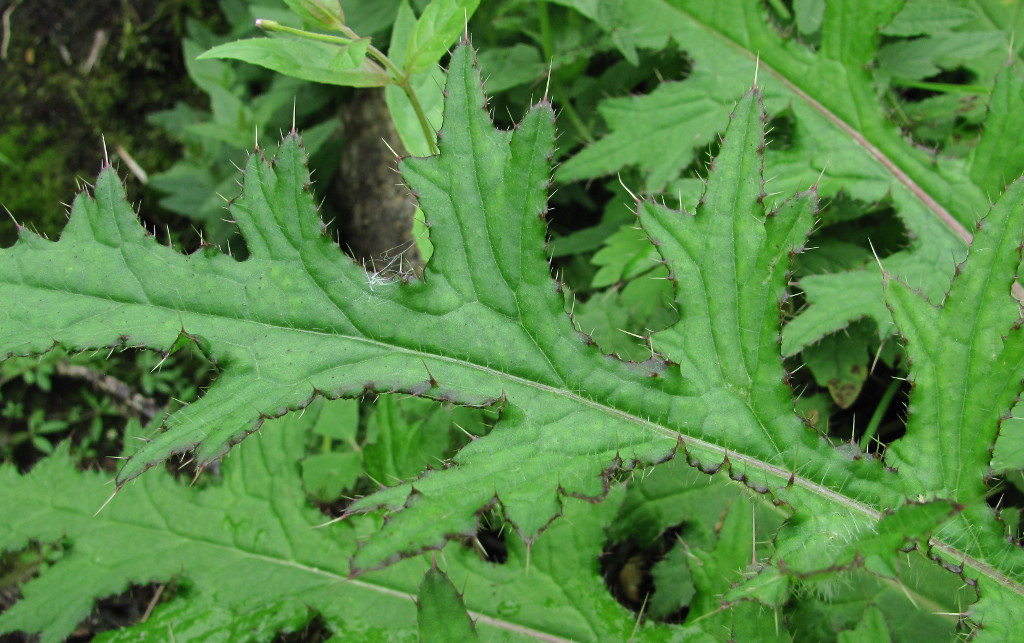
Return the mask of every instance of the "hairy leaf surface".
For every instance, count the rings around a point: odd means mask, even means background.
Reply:
[[[910,345],[922,344],[925,364],[961,364],[963,346],[975,352],[949,387],[923,373],[919,382],[928,430],[908,429],[908,440],[927,440],[931,430],[955,447],[933,474],[936,454],[917,448],[894,450],[898,471],[850,446],[835,447],[798,419],[780,358],[779,333],[793,255],[803,247],[818,210],[814,188],[771,207],[762,176],[765,113],[756,87],[738,100],[700,202],[692,213],[637,201],[638,219],[669,270],[680,320],[650,337],[650,357],[639,363],[608,357],[574,328],[544,255],[545,211],[554,131],[551,107],[540,103],[510,132],[496,130],[490,120],[468,46],[451,56],[439,156],[403,161],[401,170],[427,216],[434,253],[420,282],[363,271],[328,238],[306,188],[310,181],[297,135],[289,134],[272,163],[255,153],[246,166],[243,192],[230,206],[250,252],[243,262],[210,249],[187,257],[157,243],[138,223],[112,170],[104,169],[92,193],[77,198],[65,233],[54,243],[21,229],[19,242],[0,256],[0,354],[44,352],[57,343],[76,349],[126,344],[166,350],[191,340],[219,365],[222,374],[203,398],[173,414],[120,471],[118,488],[175,453],[193,450],[199,468],[207,467],[269,418],[303,407],[316,396],[351,397],[370,392],[398,392],[472,405],[493,405],[501,419],[487,436],[475,439],[438,470],[363,498],[348,508],[352,524],[365,525],[363,513],[381,510],[387,517],[380,529],[364,534],[343,574],[357,575],[477,532],[482,511],[495,508],[520,536],[527,555],[541,531],[578,501],[603,499],[619,473],[677,457],[707,472],[722,472],[783,506],[787,514],[771,555],[725,598],[738,607],[714,620],[737,638],[748,638],[755,623],[768,623],[759,604],[778,610],[803,579],[850,568],[897,581],[904,551],[919,545],[1004,601],[1021,601],[1019,553],[1005,542],[993,512],[980,502],[995,420],[1010,409],[1002,403],[1020,392],[1019,345],[1008,288],[1019,261],[1020,188],[1011,189],[992,213],[993,234],[979,234],[954,295],[962,294],[971,322],[950,322],[944,337],[927,327],[942,316],[926,303],[895,302],[896,322]],[[748,534],[737,525],[721,538],[704,574],[690,567],[701,602],[693,613],[712,613],[711,597],[726,591],[714,566],[736,567]],[[974,381],[986,356],[996,359],[1002,389],[982,377],[977,392],[956,382]],[[850,56],[865,55],[855,43],[832,43]],[[946,412],[977,404],[975,419]],[[133,503],[127,496],[112,502],[128,513]],[[241,538],[260,538],[255,526],[241,530]],[[1006,623],[991,613],[992,632]]]
[[[611,132],[560,166],[558,177],[563,180],[597,176],[634,164],[647,173],[647,190],[659,191],[695,159],[694,154],[723,130],[726,122],[715,115],[734,104],[757,73],[771,114],[786,113],[792,120],[791,145],[768,154],[765,175],[773,178],[769,191],[784,196],[816,184],[820,193],[828,198],[842,192],[869,203],[890,195],[913,243],[892,259],[890,270],[932,297],[940,297],[952,273],[951,257],[960,260],[974,224],[1005,184],[1019,176],[1024,167],[1010,148],[1016,137],[1004,135],[1006,119],[1018,122],[1021,108],[1010,87],[1015,71],[1007,69],[997,84],[982,146],[969,169],[964,160],[932,155],[905,137],[891,118],[883,94],[885,78],[875,77],[880,29],[891,23],[896,33],[934,29],[936,22],[974,32],[973,43],[981,32],[988,43],[1010,43],[1009,33],[1000,31],[1003,9],[981,2],[941,12],[915,6],[896,16],[904,4],[900,0],[866,3],[853,0],[823,3],[820,47],[808,47],[773,25],[764,4],[751,0],[729,0],[713,3],[684,0],[656,0],[622,16],[628,23],[616,25],[647,47],[661,47],[668,36],[682,44],[694,61],[692,73],[682,82],[665,82],[648,95],[605,100],[599,109]],[[876,271],[813,275],[800,282],[810,305],[786,327],[784,353],[791,354],[862,317],[874,319],[883,337],[892,331],[891,321],[878,294],[881,280]],[[978,63],[982,82],[991,82],[998,67]],[[660,147],[642,144],[653,137],[668,141]]]
[[[23,587],[24,598],[0,617],[0,632],[40,632],[44,642],[63,640],[91,610],[94,600],[125,591],[129,584],[164,583],[164,597],[149,619],[124,630],[104,632],[96,640],[108,643],[140,640],[271,641],[282,632],[297,632],[316,616],[337,635],[348,640],[416,640],[419,628],[415,601],[424,573],[432,567],[430,559],[414,558],[383,571],[352,578],[348,561],[360,537],[379,528],[379,518],[363,517],[322,527],[327,518],[308,505],[298,473],[310,423],[309,416],[293,415],[266,423],[260,440],[247,440],[222,464],[222,476],[202,489],[191,488],[164,471],[153,471],[121,491],[120,497],[94,516],[110,490],[108,475],[75,471],[65,446],[23,477],[11,465],[0,466],[0,510],[10,518],[0,523],[0,550],[18,550],[33,542],[63,542],[65,555]],[[617,488],[613,500],[595,512],[587,502],[571,501],[562,520],[528,553],[523,543],[511,542],[505,565],[481,561],[474,551],[456,542],[437,555],[452,581],[465,592],[465,606],[484,640],[559,641],[626,638],[633,629],[635,616],[608,596],[597,568],[607,522],[622,491]],[[651,623],[640,631],[652,640],[674,640],[671,628]],[[574,587],[573,602],[565,602],[564,587]]]

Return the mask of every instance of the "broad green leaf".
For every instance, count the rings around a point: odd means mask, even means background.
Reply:
[[[467,23],[479,4],[479,0],[432,0],[417,21],[409,37],[404,58],[404,73],[411,75],[426,71],[434,67],[465,30]]]
[[[453,641],[475,641],[479,638],[467,614],[460,595],[446,575],[433,566],[425,575],[417,597],[418,625],[421,643],[447,643]]]
[[[940,306],[886,273],[886,299],[906,346],[914,387],[911,393],[906,435],[888,448],[885,460],[899,468],[906,492],[921,497],[940,497],[964,503],[964,510],[938,530],[935,537],[954,547],[969,543],[979,567],[994,570],[978,579],[979,602],[970,612],[981,625],[985,640],[997,640],[1009,621],[990,607],[1021,593],[1024,561],[1021,550],[1003,539],[1003,524],[996,521],[995,513],[980,501],[986,493],[992,449],[1000,427],[1019,398],[1024,377],[1024,343],[1020,329],[1021,308],[1010,292],[1020,265],[1021,231],[1024,227],[1024,180],[1012,183],[980,225],[966,262],[958,267],[958,273]],[[959,564],[948,549],[932,544],[932,551],[952,569]]]
[[[165,597],[146,622],[102,634],[95,640],[109,643],[140,640],[271,641],[281,632],[297,632],[317,616],[339,637],[355,641],[417,640],[416,594],[430,561],[415,557],[385,571],[350,579],[348,561],[359,537],[377,530],[378,520],[357,517],[318,529],[327,519],[306,503],[297,469],[310,419],[297,414],[266,423],[259,439],[249,440],[222,463],[221,478],[197,490],[164,471],[154,471],[123,490],[122,496],[96,513],[110,493],[107,474],[76,472],[65,445],[25,476],[10,465],[0,466],[0,511],[9,518],[0,523],[0,551],[15,551],[33,542],[64,542],[65,554],[23,587],[23,598],[0,616],[0,632],[40,632],[44,642],[62,641],[91,610],[95,600],[124,591],[129,584],[166,583]],[[480,560],[475,551],[453,542],[438,556],[455,585],[464,588],[466,608],[485,640],[615,640],[627,638],[635,625],[635,616],[609,596],[598,569],[606,522],[611,518],[622,489],[615,489],[611,501],[596,508],[582,501],[569,501],[565,520],[555,525],[528,552],[522,542],[511,542],[505,565]],[[648,641],[678,640],[670,627],[646,622],[639,632]],[[563,602],[565,587],[575,588],[574,604]]]
[[[223,478],[204,489],[191,488],[163,471],[155,472],[120,492],[126,502],[112,502],[97,513],[111,491],[106,474],[77,472],[69,459],[66,445],[23,477],[9,464],[0,469],[4,480],[0,501],[5,517],[0,533],[0,549],[17,550],[32,541],[49,542],[67,538],[70,553],[23,588],[24,598],[0,616],[0,631],[42,632],[44,641],[63,640],[89,612],[95,599],[123,592],[129,583],[166,582],[182,574],[186,589],[143,627],[159,640],[170,635],[180,640],[239,640],[245,636],[267,641],[280,629],[297,629],[312,617],[310,606],[355,635],[377,624],[385,613],[394,626],[415,632],[415,612],[410,600],[395,596],[388,584],[366,578],[357,585],[343,583],[348,575],[345,551],[355,547],[355,531],[352,524],[313,529],[326,519],[307,504],[296,467],[307,438],[298,415],[268,424],[261,440],[250,441],[222,466]],[[404,575],[406,592],[414,589],[421,570]],[[376,606],[365,599],[374,595]]]
[[[287,135],[272,163],[256,152],[246,165],[243,193],[230,206],[250,253],[244,262],[210,249],[185,257],[149,238],[128,205],[115,172],[106,167],[91,193],[78,196],[61,240],[52,243],[20,228],[18,242],[0,257],[0,355],[40,353],[59,343],[73,350],[122,344],[166,350],[181,341],[194,341],[222,371],[205,396],[175,413],[125,465],[117,478],[122,494],[105,510],[135,511],[130,480],[173,454],[191,450],[203,470],[267,419],[307,406],[314,397],[353,397],[372,392],[396,392],[495,409],[500,422],[433,472],[361,499],[349,507],[345,571],[346,587],[360,588],[372,569],[394,563],[381,577],[398,574],[421,552],[476,533],[485,509],[504,518],[512,552],[541,551],[545,529],[585,524],[573,507],[610,494],[616,476],[675,457],[707,473],[720,471],[785,507],[789,515],[769,558],[729,610],[714,613],[714,632],[742,639],[775,631],[773,614],[803,573],[834,573],[835,565],[861,565],[877,574],[899,556],[884,515],[914,513],[907,496],[948,513],[914,523],[910,540],[979,584],[978,610],[997,632],[1005,623],[990,605],[1021,602],[1021,555],[1008,544],[993,512],[981,503],[996,420],[1020,391],[1018,309],[1008,293],[1019,259],[1021,187],[1010,189],[985,225],[941,313],[915,294],[888,292],[911,357],[923,364],[906,439],[890,447],[888,469],[850,445],[834,447],[796,417],[777,342],[793,254],[802,248],[818,211],[814,189],[774,206],[763,188],[764,111],[756,89],[740,98],[707,179],[707,190],[692,213],[639,201],[638,219],[670,271],[679,320],[650,337],[651,357],[637,364],[607,357],[574,329],[558,284],[552,281],[544,248],[546,198],[555,129],[549,104],[536,105],[512,132],[497,131],[490,120],[467,46],[451,56],[439,156],[404,161],[400,169],[424,210],[435,251],[421,281],[407,283],[367,274],[328,238],[307,190],[309,177],[297,136]],[[733,574],[743,546],[739,524],[705,561]],[[690,568],[702,602],[693,614],[712,612],[711,593],[725,591],[718,579]],[[635,620],[616,615],[612,623],[593,630],[599,639],[627,637]],[[600,580],[590,567],[583,612],[615,611],[592,590]],[[970,378],[957,372],[948,387],[935,377],[936,364],[970,364]],[[643,635],[670,638],[704,630],[696,620],[682,629],[643,627]],[[597,552],[606,522],[587,522],[586,548]],[[576,612],[561,636],[572,638],[592,622]],[[582,562],[552,545],[551,555],[578,573]],[[908,447],[932,439],[954,448],[948,453]],[[857,43],[831,43],[854,59],[865,54]],[[338,551],[327,561],[301,565],[337,570]],[[259,526],[250,526],[242,537],[258,540]],[[927,323],[945,323],[941,337]],[[967,315],[958,326],[951,310]]]
[[[219,45],[203,53],[198,59],[220,58],[241,60],[288,75],[315,82],[354,87],[372,87],[385,86],[392,82],[387,72],[375,62],[366,57],[369,40],[364,38],[344,44],[335,44],[305,39],[254,38],[235,41]]]

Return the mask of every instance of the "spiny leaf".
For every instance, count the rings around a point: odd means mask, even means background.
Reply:
[[[295,467],[307,438],[297,415],[268,428],[263,441],[252,441],[224,466],[221,484],[199,491],[174,480],[166,471],[156,472],[121,492],[124,502],[112,502],[96,515],[110,489],[104,474],[75,472],[66,445],[23,477],[10,464],[2,467],[4,481],[0,503],[6,517],[0,537],[0,549],[17,550],[32,541],[47,543],[67,538],[69,550],[54,566],[23,587],[24,598],[0,616],[0,631],[44,632],[43,641],[62,641],[90,611],[94,600],[127,590],[128,583],[166,582],[183,573],[191,589],[186,594],[188,622],[201,616],[220,615],[205,625],[193,622],[178,637],[195,627],[207,632],[220,626],[245,629],[260,621],[258,638],[266,640],[280,628],[300,626],[309,619],[308,608],[349,611],[346,618],[354,633],[371,613],[357,605],[369,584],[361,589],[343,584],[349,572],[343,551],[354,546],[355,536],[350,526],[314,529],[324,518],[308,505]],[[415,621],[412,605],[380,591],[379,600],[390,602],[395,621],[413,629]],[[255,618],[269,603],[278,605],[280,610]],[[155,636],[167,637],[165,623]],[[406,588],[415,587],[415,571]],[[224,610],[236,613],[225,621]]]
[[[378,518],[361,517],[319,528],[327,519],[306,503],[297,468],[302,457],[311,413],[268,421],[259,440],[248,440],[223,463],[220,479],[202,488],[189,487],[162,470],[151,472],[120,492],[123,496],[93,516],[109,492],[109,475],[75,471],[65,444],[25,476],[9,465],[0,466],[0,510],[8,519],[0,522],[0,551],[17,551],[32,542],[63,543],[64,554],[22,587],[23,598],[0,616],[0,632],[40,632],[44,642],[63,640],[90,611],[95,600],[124,591],[129,584],[164,583],[164,596],[147,621],[97,636],[104,643],[141,640],[270,641],[281,632],[298,632],[315,617],[345,640],[378,640],[384,635],[403,640],[415,638],[417,629],[415,594],[430,560],[412,558],[384,571],[351,578],[347,559],[355,550],[357,537],[378,529]],[[509,541],[508,559],[503,565],[481,560],[474,550],[453,542],[438,556],[452,582],[466,591],[464,608],[486,640],[502,639],[559,641],[627,638],[635,626],[635,615],[617,603],[607,592],[598,567],[607,524],[623,491],[617,488],[610,502],[598,507],[572,500],[565,508],[567,520],[558,522],[528,553],[523,542]],[[673,627],[646,622],[637,633],[646,640],[673,640]],[[552,610],[570,585],[574,590],[574,603]]]
[[[972,179],[985,190],[990,199],[994,199],[1014,180],[1024,172],[1024,152],[1015,142],[1019,115],[1024,112],[1024,81],[1012,65],[1007,65],[998,75],[990,98],[982,136],[972,153],[970,170]]]
[[[446,643],[452,641],[478,641],[478,636],[467,614],[460,595],[446,575],[435,567],[431,567],[427,572],[420,587],[417,599],[419,633],[421,643]]]
[[[448,50],[464,30],[467,23],[479,4],[479,0],[433,0],[426,8],[417,21],[409,38],[404,58],[405,70],[406,74],[415,74],[433,67]]]
[[[241,263],[211,250],[184,257],[158,244],[139,226],[111,169],[103,171],[92,195],[78,197],[65,234],[54,244],[22,230],[18,244],[0,253],[0,296],[13,304],[0,311],[0,352],[43,352],[58,342],[75,349],[123,343],[165,348],[188,336],[219,364],[223,374],[202,399],[174,414],[120,472],[119,486],[175,453],[191,449],[204,468],[268,418],[307,405],[314,396],[356,396],[369,391],[393,391],[478,405],[493,404],[501,414],[497,427],[456,454],[447,467],[362,499],[350,507],[349,520],[361,526],[361,513],[383,508],[387,520],[356,551],[348,571],[360,573],[476,532],[482,511],[495,507],[529,548],[551,521],[575,503],[566,497],[604,498],[618,473],[680,456],[706,472],[719,471],[784,505],[790,518],[777,538],[777,554],[747,595],[776,609],[802,573],[857,565],[857,542],[885,561],[894,556],[890,539],[871,540],[887,511],[907,506],[906,492],[971,503],[938,527],[923,549],[997,594],[1022,595],[1020,556],[1006,544],[992,511],[976,501],[985,487],[980,453],[992,443],[992,419],[1009,408],[982,408],[988,399],[1000,402],[1020,380],[994,391],[990,382],[939,391],[930,381],[925,403],[944,393],[934,426],[907,435],[943,430],[947,406],[965,405],[964,396],[977,393],[978,418],[961,424],[988,445],[967,444],[932,475],[919,452],[900,454],[907,466],[891,472],[853,447],[835,448],[798,420],[779,355],[779,328],[793,254],[802,247],[817,210],[814,190],[768,208],[761,174],[765,116],[757,90],[738,101],[703,196],[693,215],[638,201],[637,215],[671,273],[680,320],[652,337],[650,358],[638,364],[605,357],[573,328],[544,252],[545,206],[554,128],[550,106],[537,105],[512,132],[496,131],[489,119],[468,46],[452,54],[439,157],[403,161],[402,170],[425,212],[435,250],[422,281],[406,283],[366,273],[326,237],[306,188],[309,178],[297,137],[289,134],[272,164],[255,153],[247,165],[243,192],[230,208],[248,244],[249,258]],[[1002,326],[975,336],[970,375],[1015,372],[1016,363],[980,366],[1011,319],[1007,294],[1019,253],[1005,234],[975,244],[981,259],[951,296],[974,304],[967,325],[947,328],[950,342],[996,319]],[[737,638],[752,636],[751,626],[768,627],[764,612],[748,600],[720,621]],[[962,350],[909,327],[903,332],[935,351],[934,364],[962,357]],[[1019,194],[1011,190],[992,217],[1004,231]],[[859,45],[831,41],[829,47],[854,60],[866,55]],[[912,299],[906,310],[927,320],[942,315]],[[723,550],[723,559],[738,560],[735,542]],[[985,276],[997,274],[1004,298]],[[1005,346],[1021,342],[1015,330]],[[706,591],[720,591],[709,577]]]
[[[908,494],[933,494],[967,503],[984,495],[990,457],[1000,420],[1017,401],[1024,375],[1024,339],[1019,328],[1021,309],[1010,293],[1021,259],[1022,232],[1024,228],[1024,180],[1012,184],[985,220],[980,225],[966,262],[958,268],[958,273],[940,307],[906,284],[886,276],[886,300],[903,337],[911,364],[914,389],[911,393],[907,434],[887,451],[887,459],[906,472],[903,476]],[[933,463],[928,466],[915,466],[925,462]]]
[[[679,0],[645,3],[622,16],[624,22],[614,26],[648,42],[663,42],[668,36],[683,44],[694,61],[691,75],[683,81],[664,83],[647,96],[607,99],[599,108],[612,132],[559,167],[558,179],[569,180],[601,175],[634,164],[648,173],[647,190],[657,191],[693,161],[695,149],[707,145],[726,123],[714,120],[714,104],[726,108],[741,95],[757,72],[770,113],[786,112],[792,117],[791,146],[768,154],[766,174],[774,180],[769,191],[787,195],[815,184],[822,195],[831,197],[842,191],[869,203],[891,194],[897,211],[914,239],[892,270],[934,297],[940,295],[952,270],[950,256],[960,259],[974,221],[988,209],[984,191],[972,181],[961,160],[933,156],[907,140],[888,116],[889,108],[880,95],[880,80],[873,76],[880,30],[902,7],[900,0],[867,3],[850,0],[824,3],[820,47],[812,48],[784,36],[765,13],[764,3],[734,0],[711,3]],[[791,354],[862,317],[874,317],[882,336],[892,327],[879,295],[877,274],[842,273],[800,282],[810,304],[786,331],[786,354]],[[989,25],[987,34],[1008,42],[1008,35]],[[669,142],[654,147],[643,144],[653,136]],[[657,133],[645,129],[655,122]]]

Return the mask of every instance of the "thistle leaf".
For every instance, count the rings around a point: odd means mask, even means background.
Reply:
[[[131,499],[128,482],[175,453],[194,450],[197,466],[204,469],[270,418],[307,406],[314,397],[356,397],[368,392],[394,392],[495,409],[499,423],[436,469],[358,500],[348,508],[343,557],[288,570],[308,583],[308,567],[339,570],[353,588],[390,563],[398,570],[421,552],[476,533],[486,509],[505,520],[523,557],[544,545],[539,534],[560,516],[614,492],[616,476],[673,458],[709,473],[719,472],[778,503],[786,518],[771,554],[736,591],[714,623],[740,639],[771,621],[761,606],[778,610],[801,579],[842,569],[888,578],[903,573],[895,562],[905,548],[918,546],[980,587],[982,624],[996,632],[1007,623],[989,605],[1023,599],[1021,553],[1005,541],[995,513],[983,504],[989,454],[1000,420],[1021,390],[1019,309],[1008,293],[1020,260],[1021,186],[1010,188],[987,220],[942,309],[890,279],[886,294],[917,370],[907,436],[886,454],[891,469],[851,445],[833,446],[797,418],[780,356],[779,334],[793,257],[803,247],[818,210],[815,188],[772,206],[762,179],[765,113],[757,87],[738,100],[700,202],[692,214],[638,200],[636,214],[669,272],[680,319],[649,338],[650,356],[640,363],[609,358],[574,328],[558,285],[551,277],[544,247],[546,202],[554,135],[553,110],[542,102],[511,132],[496,130],[490,120],[468,46],[452,54],[447,78],[445,120],[436,157],[406,159],[400,168],[425,213],[435,251],[420,282],[363,270],[328,238],[307,190],[309,178],[298,136],[289,133],[272,162],[255,152],[246,166],[243,191],[230,208],[250,252],[244,262],[208,249],[186,257],[157,243],[138,223],[111,168],[103,170],[92,193],[79,195],[61,240],[50,243],[22,229],[17,243],[0,256],[0,355],[46,352],[57,342],[73,350],[125,344],[167,350],[184,341],[194,341],[222,371],[204,397],[171,415],[117,475],[122,495],[109,506],[130,515],[145,499]],[[705,563],[735,568],[750,533],[736,514]],[[709,613],[726,586],[692,568],[697,614]],[[862,61],[871,51],[832,34],[822,47],[843,60]],[[31,537],[52,541],[65,531],[41,523],[9,540],[15,548]],[[855,32],[879,17],[869,13],[835,14],[826,12],[831,28],[849,18]],[[587,522],[587,551],[597,551],[604,522]],[[259,525],[239,530],[248,550],[258,551]],[[162,519],[141,544],[175,536]],[[624,638],[623,618],[598,631],[598,636]],[[122,576],[86,591],[90,596],[124,587]],[[683,631],[651,627],[652,636],[671,636]],[[941,365],[954,372],[947,384],[936,375]],[[325,544],[307,554],[342,553]],[[298,602],[286,612],[299,621]],[[585,601],[602,604],[589,589]]]

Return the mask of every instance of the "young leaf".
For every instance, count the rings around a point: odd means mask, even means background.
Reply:
[[[365,56],[370,42],[365,38],[337,44],[306,39],[253,38],[235,41],[216,46],[200,55],[199,59],[221,58],[242,60],[288,75],[315,82],[352,87],[376,87],[388,85],[392,80],[388,73],[379,65]]]
[[[420,73],[432,68],[458,39],[465,30],[468,20],[479,6],[479,0],[432,0],[417,21],[408,40],[405,56],[405,74],[410,75]]]
[[[436,61],[415,74],[407,72],[409,82],[422,107],[431,131],[430,140],[425,139],[426,134],[417,112],[405,91],[393,84],[387,86],[385,90],[388,107],[397,131],[406,150],[413,156],[430,156],[432,144],[436,144],[436,132],[442,125],[443,88],[445,83],[445,72]],[[403,0],[397,11],[388,52],[389,57],[397,67],[402,68],[406,63],[406,51],[416,24],[416,17],[408,1]]]
[[[338,0],[285,0],[285,2],[293,12],[302,17],[304,21],[314,24],[323,29],[334,30],[345,25],[345,15]]]

